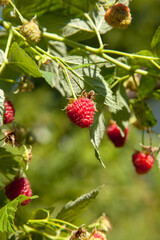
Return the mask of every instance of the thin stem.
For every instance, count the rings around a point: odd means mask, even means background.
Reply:
[[[4,56],[4,61],[7,62],[8,61],[7,58],[10,46],[12,41],[13,35],[12,27],[11,29],[10,27],[9,34],[6,46]]]
[[[48,219],[43,219],[45,220],[39,219],[41,220],[35,219],[33,220],[28,220],[28,223],[32,224],[36,223],[37,224],[43,225],[42,224],[44,225],[44,223],[46,227],[50,224],[52,226],[57,227],[64,230],[71,231],[72,231],[72,230],[65,227],[61,225],[48,221]]]
[[[54,240],[67,240],[66,237],[63,237],[53,236],[49,234],[38,230],[34,228],[28,226],[24,224],[23,226],[24,230],[28,233],[30,232],[34,232],[39,234],[49,239]]]
[[[153,65],[154,64],[158,69],[160,69],[160,65],[158,64],[152,59],[151,61]]]
[[[88,51],[94,53],[99,53],[100,51],[99,49],[88,46],[74,41],[68,39],[60,36],[56,34],[52,33],[44,32],[43,35],[44,37],[54,40],[58,41],[63,42],[69,46],[73,47],[74,49],[74,47],[82,49],[86,51]]]
[[[9,0],[9,4],[10,3],[17,13],[22,23],[24,24],[28,22],[21,14],[15,5],[12,1],[13,0]]]
[[[109,6],[110,8],[111,4],[106,0],[105,1]]]
[[[7,58],[10,46],[12,41],[13,33],[12,28],[11,27],[9,31],[9,36],[8,37],[6,46],[3,59],[4,61],[5,62],[1,65],[0,70],[0,75],[2,73],[5,67],[7,62],[8,62]]]
[[[1,66],[0,69],[0,76],[3,71],[6,65],[5,61]]]
[[[92,26],[94,29],[98,39],[100,47],[100,49],[103,49],[103,44],[102,39],[98,30],[94,23],[90,17],[87,13],[84,13],[84,15],[89,21],[92,25]]]
[[[148,127],[149,136],[150,146],[152,150],[152,132],[151,127]]]
[[[102,53],[102,57],[111,62],[129,71],[131,70],[131,67],[128,65],[118,61],[118,60],[115,59],[111,57],[106,54]]]
[[[59,222],[70,226],[76,229],[78,229],[78,227],[77,226],[63,220],[57,219],[51,219],[51,221]]]
[[[126,56],[132,58],[139,58],[149,60],[157,60],[160,58],[155,57],[140,55],[136,54],[132,54],[119,51],[107,49],[103,49],[102,52],[107,53],[118,55]]]
[[[11,79],[6,79],[0,78],[0,81],[3,81],[13,83],[19,84],[20,83],[15,80]],[[6,64],[5,63],[5,65],[6,65]]]
[[[66,68],[63,68],[64,73],[65,72],[67,80],[71,90],[72,94],[74,98],[74,99],[78,99],[77,98],[74,92],[70,79],[67,71]]]
[[[131,75],[127,75],[118,79],[117,78],[117,82],[116,80],[111,86],[111,89],[120,82],[129,78],[130,76]]]

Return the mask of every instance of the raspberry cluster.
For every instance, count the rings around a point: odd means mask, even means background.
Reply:
[[[148,172],[153,167],[154,163],[155,160],[153,155],[150,154],[152,153],[149,153],[141,151],[142,152],[135,152],[132,156],[132,161],[136,171],[139,174],[144,174]]]
[[[90,99],[86,97],[80,97],[79,99],[75,100],[73,100],[73,102],[68,104],[67,109],[67,114],[70,120],[76,125],[82,128],[86,128],[91,126],[93,122],[94,115],[95,109],[94,102]]]

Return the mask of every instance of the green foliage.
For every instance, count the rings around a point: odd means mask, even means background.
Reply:
[[[151,46],[156,54],[158,55],[156,56],[159,56],[160,44],[160,26],[159,26],[155,33],[155,35],[153,37],[151,44]]]
[[[91,204],[98,194],[99,190],[100,189],[96,189],[88,193],[83,195],[75,200],[76,201],[71,201],[64,206],[58,214],[57,217],[57,219],[65,220],[66,221],[73,222],[77,216],[78,216]]]
[[[94,118],[94,120],[92,126],[90,128],[90,136],[91,142],[93,145],[95,149],[95,155],[97,158],[101,163],[104,168],[105,166],[100,156],[98,148],[103,138],[105,131],[105,121],[104,116],[102,112],[97,112]]]
[[[0,220],[1,218],[0,225],[0,232],[9,232],[11,233],[16,231],[15,229],[14,222],[15,214],[17,210],[18,205],[22,203],[24,201],[30,198],[31,197],[23,196],[25,195],[20,195],[12,201],[8,203],[2,208],[0,210]],[[32,196],[31,198],[33,198]]]
[[[36,64],[29,56],[29,55],[25,53],[25,51],[21,48],[19,46],[16,42],[14,42],[11,47],[9,53],[8,60],[9,58],[9,63],[12,69],[17,70],[17,72],[19,72],[28,76],[39,77],[41,77],[41,73],[40,73]]]
[[[7,145],[0,149],[0,183],[2,200],[0,212],[0,238],[5,239],[9,238],[14,239],[74,239],[83,229],[72,224],[80,214],[93,202],[99,191],[96,184],[109,177],[102,167],[101,173],[97,166],[97,162],[92,161],[93,155],[88,144],[88,139],[84,130],[79,130],[70,123],[65,113],[60,113],[59,109],[63,109],[66,104],[66,98],[76,98],[84,92],[95,91],[95,104],[98,111],[95,114],[93,123],[89,130],[91,142],[95,151],[95,155],[103,167],[109,167],[109,158],[120,158],[120,154],[115,153],[111,146],[106,150],[103,142],[105,138],[106,122],[111,118],[116,121],[123,136],[125,127],[133,116],[143,128],[149,130],[159,122],[159,117],[155,116],[147,103],[147,98],[154,98],[160,101],[159,82],[160,77],[159,68],[160,31],[158,27],[151,44],[153,52],[147,49],[132,54],[126,52],[109,49],[107,37],[113,34],[113,43],[116,38],[112,29],[104,20],[105,10],[103,4],[115,4],[114,0],[103,1],[93,0],[68,0],[62,1],[48,0],[44,1],[40,0],[25,1],[15,0],[4,7],[2,11],[3,18],[0,22],[4,29],[0,31],[1,40],[0,59],[0,126],[3,126],[4,102],[4,96],[13,98],[16,108],[16,122],[7,126],[2,132],[2,138]],[[38,209],[27,208],[33,211],[30,217],[26,218],[30,211],[25,215],[25,209],[20,213],[19,204],[27,198],[20,196],[5,205],[6,199],[3,188],[18,174],[26,174],[32,157],[30,144],[35,143],[35,160],[31,164],[34,170],[30,170],[29,175],[34,181],[34,190],[40,192],[40,200],[44,206],[48,200],[53,204],[61,195],[70,198],[70,194],[75,195],[75,183],[68,179],[73,175],[77,177],[79,185],[84,182],[83,191],[95,181],[96,189],[78,198],[74,201],[69,201],[60,211],[53,207],[44,208],[39,202]],[[20,28],[27,20],[31,20],[36,15],[41,31],[41,39],[38,45],[28,42],[21,34]],[[25,158],[21,148],[10,150],[9,144],[13,145],[14,141],[20,145],[16,134],[8,137],[8,132],[16,130],[20,132],[25,143]],[[122,171],[114,171],[109,174],[121,184],[128,182],[123,171],[128,163],[123,165],[117,161],[117,165],[121,165]],[[88,168],[84,169],[83,161],[87,161],[89,165],[96,169],[100,173],[92,175]],[[109,203],[115,208],[112,204],[118,195],[124,195],[120,192],[116,194],[111,193]],[[151,132],[150,134],[149,147],[143,146],[152,153],[156,150],[152,146]],[[121,207],[126,204],[117,203],[116,217],[121,215]],[[123,34],[123,42],[129,44],[124,35],[131,30],[125,30]],[[129,5],[129,0],[119,0],[118,2]],[[31,93],[26,93],[22,98],[22,93],[32,90],[35,84],[35,90]],[[110,209],[107,201],[101,205]],[[55,184],[61,180],[60,186]],[[32,176],[32,171],[38,175]],[[78,140],[83,134],[82,141]],[[125,157],[125,150],[121,150]],[[128,180],[131,174],[129,169]],[[35,29],[29,29],[33,33]],[[85,179],[89,180],[86,185]],[[55,220],[51,215],[55,215]],[[102,146],[103,151],[99,150]],[[38,91],[40,96],[36,95]],[[116,181],[112,185],[116,185]]]

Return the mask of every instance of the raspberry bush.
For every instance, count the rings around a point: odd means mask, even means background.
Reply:
[[[87,172],[81,164],[85,157],[95,164],[93,177],[87,181],[89,187],[93,181],[100,184],[99,177],[103,179],[113,176],[120,179],[122,185],[124,181],[126,163],[116,161],[121,170],[119,174],[113,172],[108,175],[111,155],[120,158],[121,154],[126,161],[130,162],[130,175],[141,181],[140,176],[145,173],[152,174],[151,168],[158,169],[158,165],[154,163],[160,158],[158,145],[154,145],[152,139],[153,131],[159,123],[159,118],[150,102],[150,98],[157,103],[160,99],[160,67],[159,63],[160,27],[156,31],[151,40],[151,48],[133,53],[124,52],[119,49],[111,49],[106,40],[108,36],[120,31],[125,35],[136,18],[132,12],[132,2],[128,0],[119,0],[115,2],[110,0],[83,0],[71,1],[40,0],[26,1],[12,0],[6,1],[0,0],[2,15],[0,22],[0,115],[1,138],[0,159],[0,215],[0,239],[57,239],[81,239],[109,239],[110,222],[105,214],[98,218],[94,211],[92,211],[97,220],[90,219],[90,223],[76,223],[78,217],[94,200],[103,188],[98,186],[94,189],[69,202],[60,208],[49,205],[46,199],[49,194],[58,202],[62,187],[68,201],[67,193],[73,191],[74,196],[74,181],[68,186],[68,180],[71,175],[77,176],[79,185],[85,179]],[[129,130],[136,129],[138,146],[129,145],[128,141],[132,142]],[[85,144],[90,138],[96,157],[100,161],[94,162],[94,154],[89,152],[90,146]],[[62,182],[56,189],[49,189],[53,179]],[[37,170],[36,181],[32,184],[32,168]],[[108,146],[105,152],[99,150],[105,141]],[[132,149],[129,160],[125,154],[127,148]],[[52,164],[57,170],[53,173],[48,159],[52,159]],[[117,215],[123,213],[122,204],[110,207],[120,206]],[[75,148],[72,158],[75,163],[72,165],[70,148]],[[67,161],[62,164],[61,153],[64,153]],[[84,133],[85,137],[82,142],[77,141]],[[43,162],[38,160],[34,166],[35,158],[43,158]],[[113,145],[105,138],[106,132]],[[139,139],[137,131],[142,135],[142,140]],[[54,139],[50,140],[50,134],[54,134]],[[109,198],[116,200],[110,192]],[[32,149],[36,156],[32,158]],[[41,199],[44,199],[45,204],[41,204]],[[106,209],[102,209],[102,213],[107,212]],[[89,131],[89,138],[85,135]],[[86,189],[86,182],[82,188]],[[73,133],[77,134],[74,140]],[[146,200],[147,204],[153,202]],[[115,150],[114,146],[120,148]],[[51,141],[51,145],[47,144]]]

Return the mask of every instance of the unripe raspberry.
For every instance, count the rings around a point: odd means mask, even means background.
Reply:
[[[12,122],[14,120],[15,114],[15,110],[12,103],[8,100],[4,103],[5,109],[3,124],[7,124]]]
[[[105,16],[105,21],[111,26],[115,28],[124,29],[125,29],[130,25],[131,21],[131,15],[129,7],[128,7],[121,3],[116,3],[118,4],[113,5],[106,11]]]
[[[148,172],[153,167],[155,159],[154,160],[154,156],[149,153],[143,152],[135,152],[132,156],[132,161],[136,171],[139,174],[144,174]]]
[[[121,147],[125,144],[127,137],[129,129],[127,126],[124,132],[124,136],[122,136],[120,130],[115,122],[111,120],[110,123],[110,124],[106,130],[107,134],[109,138],[115,146],[116,147]]]
[[[96,231],[94,234],[93,233],[89,239],[90,240],[107,240],[105,234],[104,233],[100,231]]]
[[[22,26],[20,31],[23,36],[29,41],[33,42],[34,43],[38,43],[40,41],[41,37],[41,32],[39,28],[38,23],[34,20],[36,19],[32,19],[32,20],[26,23]]]
[[[9,184],[5,187],[5,191],[6,195],[9,200],[12,200],[19,196],[20,194],[30,197],[32,196],[32,191],[30,185],[30,184],[27,178],[23,177],[19,178],[16,178]],[[25,205],[29,203],[32,200],[30,199],[26,200],[21,203],[21,205]]]
[[[72,99],[70,99],[70,102],[67,107],[67,114],[69,118],[74,124],[80,126],[78,127],[86,128],[91,126],[93,122],[94,115],[95,109],[96,111],[94,103],[90,98],[86,97],[80,97],[80,98],[76,100]]]

